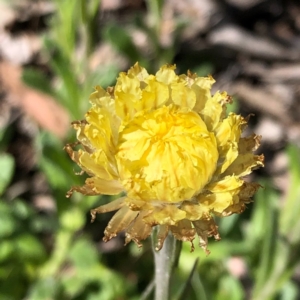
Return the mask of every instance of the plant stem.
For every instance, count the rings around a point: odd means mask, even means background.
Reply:
[[[163,248],[159,251],[155,251],[155,236],[154,231],[152,235],[155,269],[155,300],[168,300],[169,298],[170,281],[172,268],[173,267],[176,251],[176,240],[172,234],[168,234],[164,242]]]

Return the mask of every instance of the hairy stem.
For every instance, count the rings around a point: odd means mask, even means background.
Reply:
[[[155,251],[155,243],[156,245],[155,238],[155,231],[152,235],[155,269],[155,295],[154,300],[169,300],[169,295],[170,283],[172,268],[174,263],[176,252],[176,240],[172,234],[168,234],[164,242],[163,248],[159,251]]]

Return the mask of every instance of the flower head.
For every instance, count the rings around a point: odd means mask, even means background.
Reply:
[[[212,77],[199,77],[189,72],[185,75],[176,75],[174,66],[165,65],[154,75],[149,75],[145,69],[136,64],[126,73],[120,73],[116,85],[105,90],[98,86],[90,96],[91,108],[87,113],[84,120],[73,122],[81,149],[74,151],[74,145],[67,145],[66,149],[70,156],[89,176],[84,185],[73,187],[68,193],[68,197],[75,191],[88,195],[116,195],[122,193],[120,198],[90,211],[94,220],[96,214],[117,210],[105,230],[104,240],[108,241],[121,231],[126,230],[126,244],[132,240],[140,247],[141,241],[150,235],[152,227],[159,225],[157,249],[161,248],[169,230],[179,240],[192,242],[197,234],[200,239],[200,246],[207,251],[207,238],[213,236],[219,240],[218,229],[212,215],[223,217],[236,213],[241,213],[258,188],[260,184],[247,182],[242,179],[256,168],[263,166],[263,155],[253,155],[260,143],[260,136],[253,134],[247,137],[240,137],[247,124],[247,118],[231,113],[226,117],[226,106],[232,99],[224,92],[211,95],[211,88],[214,82]]]

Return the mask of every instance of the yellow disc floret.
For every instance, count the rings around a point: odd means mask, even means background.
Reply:
[[[128,197],[151,202],[156,201],[176,203],[189,199],[201,192],[202,188],[210,181],[216,168],[218,157],[216,141],[214,134],[208,132],[205,124],[199,115],[192,111],[171,105],[167,107],[164,106],[149,113],[142,112],[138,113],[134,119],[127,123],[120,133],[119,138],[119,145],[116,156],[120,178],[127,193]]]

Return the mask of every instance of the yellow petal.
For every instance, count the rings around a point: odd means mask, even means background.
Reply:
[[[172,98],[173,103],[181,107],[186,107],[192,110],[195,105],[196,101],[196,96],[195,92],[188,87],[186,86],[186,82],[182,81],[171,84]]]
[[[146,69],[142,67],[137,63],[135,63],[135,65],[129,69],[128,74],[128,75],[132,75],[133,77],[137,77],[139,81],[145,81],[149,75]]]
[[[233,113],[231,113],[226,119],[225,118],[216,129],[216,136],[218,144],[218,146],[222,148],[223,147],[229,142],[236,143],[238,143],[241,135],[242,130],[242,126],[246,123],[245,119],[239,115],[237,115]]]
[[[255,155],[251,153],[245,153],[247,154],[242,154],[237,157],[236,159],[224,173],[224,176],[231,174],[233,174],[240,177],[245,176],[249,174],[255,169],[264,166],[264,156],[262,155]]]
[[[165,240],[168,234],[169,230],[169,226],[167,225],[158,225],[157,240],[155,246],[155,250],[158,251],[162,249]]]
[[[241,213],[245,208],[245,203],[251,202],[250,198],[251,198],[260,186],[255,183],[247,183],[233,176],[224,179],[215,184],[210,184],[210,189],[213,193],[212,194],[200,195],[197,198],[203,211],[205,209],[213,213],[218,216],[225,216],[229,215],[233,213]]]
[[[139,248],[143,245],[139,241],[144,240],[151,234],[152,227],[149,225],[145,223],[143,218],[146,213],[147,212],[141,212],[137,217],[131,224],[126,231],[125,245],[127,245],[132,240],[136,243]]]
[[[105,180],[98,177],[92,177],[86,179],[86,184],[94,188],[92,189],[99,194],[110,195],[116,195],[125,190],[118,180]]]
[[[236,143],[227,142],[229,143],[226,145],[227,149],[224,146],[223,150],[219,151],[220,155],[218,163],[218,167],[214,175],[214,176],[218,178],[220,175],[220,174],[224,175],[223,174],[226,170],[238,156],[238,149]]]
[[[96,177],[86,178],[86,185],[90,187],[94,192],[95,194],[112,195],[116,195],[124,191],[123,187],[118,180],[106,180]]]
[[[185,202],[184,201],[180,207],[181,211],[182,209],[186,214],[186,219],[193,221],[201,219],[205,219],[209,215],[210,209],[207,205],[203,205],[198,203],[199,202],[186,201]]]
[[[194,240],[196,232],[195,228],[193,228],[191,222],[188,220],[181,220],[175,225],[177,226],[170,226],[170,229],[175,238],[181,241],[188,241],[192,243],[193,239]],[[193,249],[194,248],[192,244],[192,251]]]
[[[101,87],[100,86],[96,86],[95,89],[95,91],[91,94],[89,99],[93,107],[103,107],[105,108],[113,114],[114,114],[114,101],[109,92],[105,90]]]
[[[221,103],[220,102],[220,98],[222,98],[221,94],[217,93],[212,97],[208,97],[203,108],[200,112],[200,114],[206,124],[209,131],[214,131],[222,120],[223,114],[223,107]]]
[[[120,73],[114,90],[116,114],[123,120],[127,120],[132,118],[136,112],[135,104],[141,100],[142,92],[140,86],[140,82],[137,78],[133,76],[129,76],[125,73]]]
[[[254,195],[256,192],[261,186],[261,185],[257,183],[253,183],[245,182],[244,183],[240,191],[239,196],[239,197],[245,201]]]
[[[160,69],[156,74],[155,76],[158,82],[164,83],[164,84],[168,85],[175,81],[178,77],[174,71],[176,67],[176,65],[165,65],[160,68]]]
[[[253,134],[249,136],[244,138],[241,138],[238,145],[239,154],[243,154],[257,150],[260,145],[261,138],[262,137],[255,134]]]
[[[193,110],[199,113],[203,110],[208,100],[211,99],[211,88],[213,84],[215,81],[212,76],[204,77],[196,77],[195,74],[188,73],[188,80],[189,84],[196,95],[196,102]]]
[[[107,118],[109,119],[111,132],[112,132],[112,136],[115,138],[116,137],[118,132],[118,128],[121,124],[121,119],[117,116],[115,107],[114,90],[113,88],[108,88],[107,91],[98,86],[95,87],[95,92],[91,94],[90,99],[91,104],[92,102],[92,107],[90,111],[93,111],[100,112],[100,117],[94,119],[96,120],[102,117]],[[98,129],[103,127],[101,126],[103,125],[98,124]],[[93,125],[97,127],[97,122]]]
[[[64,149],[68,154],[72,160],[78,164],[81,168],[82,170],[88,174],[89,174],[89,170],[85,168],[85,167],[81,165],[80,160],[80,156],[82,152],[72,150],[74,149],[72,148],[76,146],[80,143],[75,143],[77,144],[67,144],[64,148]]]
[[[124,201],[126,197],[122,197],[118,199],[101,206],[100,206],[96,208],[91,210],[91,214],[92,218],[91,222],[95,222],[94,221],[96,217],[96,214],[109,212],[114,211],[119,209],[125,205],[125,201]]]
[[[218,232],[218,228],[213,219],[209,219],[205,220],[200,220],[192,222],[199,238],[199,246],[204,249],[207,255],[211,252],[207,249],[208,237],[214,236],[215,240],[220,240],[220,237]]]
[[[244,181],[235,176],[226,176],[226,177],[216,182],[211,183],[204,188],[206,189],[213,193],[220,193],[230,191],[237,189],[243,185]]]
[[[154,207],[152,203],[148,201],[134,199],[127,197],[126,196],[125,202],[126,204],[131,210],[136,211],[140,211],[144,210],[146,211],[150,211],[154,210]]]
[[[77,140],[80,142],[81,146],[82,144],[86,152],[92,153],[95,149],[94,145],[93,145],[92,141],[89,140],[89,136],[88,138],[85,133],[85,129],[87,125],[87,123],[84,119],[83,121],[76,121],[72,122],[72,126],[76,131]],[[67,145],[65,148],[69,154],[67,147],[71,145]],[[72,148],[73,147],[69,147],[70,152],[73,151]]]
[[[174,225],[179,221],[185,218],[186,214],[185,212],[179,209],[174,205],[165,205],[167,206],[160,207],[155,209],[155,210],[144,217],[144,221],[151,226],[154,226],[159,224],[164,225],[162,224],[169,225]]]
[[[120,123],[115,117],[110,114],[110,112],[103,108],[93,108],[88,111],[86,115],[86,119],[89,125],[85,125],[84,132],[85,134],[90,140],[93,143],[94,147],[102,149],[106,151],[114,152],[115,146],[117,142],[118,138],[118,127]]]
[[[235,196],[235,200],[233,204],[227,207],[222,213],[223,217],[231,215],[234,213],[238,213],[239,214],[243,212],[245,210],[246,206],[245,204],[252,202],[251,198],[260,187],[260,185],[256,183],[250,183],[244,182],[243,186],[240,189],[240,190],[239,194]]]
[[[78,153],[78,160],[79,164],[83,169],[87,171],[87,173],[93,176],[96,176],[100,178],[109,180],[116,179],[117,177],[117,171],[115,168],[114,164],[109,162],[108,159],[103,151],[99,150],[98,151],[91,154],[81,150],[79,150]]]
[[[236,190],[219,193],[214,193],[206,195],[199,195],[197,198],[201,207],[205,208],[211,212],[212,212],[219,215],[220,214],[228,207],[233,204],[234,200],[234,198],[239,191],[238,189]]]
[[[246,208],[245,202],[241,201],[236,203],[235,203],[231,205],[222,212],[219,216],[226,217],[227,217],[233,214],[241,214]],[[247,203],[249,203],[248,201]]]
[[[215,100],[221,105],[222,109],[222,111],[220,115],[220,121],[222,121],[226,116],[226,111],[227,107],[226,105],[230,103],[232,103],[232,98],[225,92],[216,92],[214,96]]]
[[[101,194],[108,195],[116,195],[123,191],[123,187],[118,181],[114,180],[109,181],[95,177],[91,177],[86,179],[85,184],[82,186],[75,186],[70,189],[67,193],[67,197],[71,197],[74,191],[81,193],[85,195],[97,195]]]
[[[165,84],[161,82],[160,82],[152,75],[151,75],[147,78],[146,83],[148,85],[146,85],[142,92],[142,104],[141,108],[148,110],[155,109],[161,107],[168,101],[170,96],[169,87]]]
[[[131,224],[138,214],[138,212],[135,212],[131,210],[126,206],[124,206],[120,209],[116,213],[109,222],[106,228],[104,233],[105,235],[103,239],[106,242],[113,238],[114,237],[120,232],[127,229],[130,224]]]
[[[246,122],[244,118],[238,115],[231,113],[226,119],[225,118],[216,129],[216,136],[220,158],[219,159],[221,164],[215,174],[222,174],[237,157],[238,155],[238,142],[239,142],[242,130],[242,126],[246,124]]]

